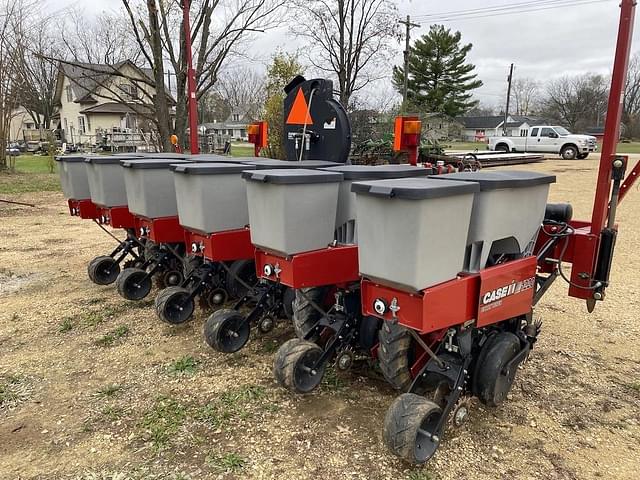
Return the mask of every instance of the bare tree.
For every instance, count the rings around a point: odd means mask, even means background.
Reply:
[[[282,18],[276,14],[284,4],[286,0],[234,0],[224,2],[220,0],[199,0],[191,3],[191,38],[194,54],[194,67],[196,71],[197,99],[200,100],[217,82],[219,73],[225,61],[232,56],[243,55],[241,46],[257,31],[262,31],[278,25]],[[182,17],[182,2],[171,2],[147,0],[147,9],[154,9],[158,11],[161,34],[161,42],[164,55],[176,75],[176,90],[177,102],[175,116],[175,130],[179,137],[184,139],[187,126],[187,79],[185,38]],[[157,59],[150,54],[149,31],[148,21],[140,16],[138,11],[130,0],[122,0],[125,7],[138,44],[146,60],[155,70]]]
[[[625,136],[632,138],[636,138],[640,136],[640,56],[637,52],[630,60],[629,64],[624,96],[624,108],[622,121],[625,125]]]
[[[114,64],[126,60],[139,64],[142,54],[131,34],[127,18],[121,15],[103,12],[95,16],[89,16],[77,4],[64,11],[64,16],[57,21],[58,25],[60,40],[65,47],[64,58],[69,58],[79,62],[94,64]]]
[[[539,83],[530,78],[527,77],[515,79],[512,85],[512,89],[515,106],[515,114],[524,116],[532,114],[539,96]]]
[[[306,51],[308,60],[319,71],[334,76],[337,80],[337,91],[341,104],[348,109],[351,96],[372,82],[387,75],[386,61],[391,51],[390,44],[391,40],[399,38],[396,6],[389,0],[294,0],[296,12],[296,21],[291,28],[293,33],[308,40]]]
[[[19,82],[19,77],[17,73],[17,66],[20,61],[20,51],[19,44],[23,42],[26,30],[25,19],[28,11],[35,5],[25,0],[15,0],[13,1],[0,2],[0,129],[0,171],[12,166],[7,162],[6,149],[7,143],[10,132],[10,125],[15,111],[19,104],[18,88]]]
[[[577,77],[564,77],[551,81],[546,87],[546,97],[543,103],[543,113],[545,117],[558,122],[566,126],[571,130],[579,132],[598,123],[600,117],[606,110],[608,92],[606,79],[602,75],[590,74],[585,74]]]
[[[248,67],[242,67],[237,69],[225,71],[220,74],[217,82],[214,88],[215,92],[226,102],[230,110],[244,109],[249,116],[257,118],[260,114],[264,104],[266,91],[265,78],[254,70]]]

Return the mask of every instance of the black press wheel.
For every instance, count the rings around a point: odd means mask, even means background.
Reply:
[[[117,290],[122,297],[126,299],[135,301],[144,299],[150,292],[152,287],[152,283],[150,278],[144,270],[133,268],[129,268],[122,271],[117,278],[116,281]]]
[[[240,299],[247,295],[248,291],[247,287],[242,282],[250,287],[253,287],[257,281],[255,262],[247,259],[233,262],[230,266],[226,281],[227,291],[232,298]]]
[[[167,323],[175,325],[184,323],[192,317],[195,307],[195,303],[188,290],[180,287],[173,286],[162,290],[157,296],[155,302],[156,313],[161,320]]]
[[[117,278],[120,273],[120,267],[116,261],[110,256],[99,256],[90,261],[88,268],[88,275],[92,282],[99,285],[109,285],[116,281]]]
[[[473,390],[483,404],[492,407],[496,407],[504,401],[513,384],[519,363],[505,370],[505,368],[521,350],[520,341],[517,336],[509,332],[501,332],[492,336],[485,344],[480,352],[474,373],[473,382]]]
[[[442,415],[442,410],[438,405],[424,397],[411,393],[404,393],[394,400],[386,414],[384,422],[383,439],[388,448],[396,455],[408,462],[414,464],[424,463],[432,457],[439,446],[440,438],[436,428]]]
[[[204,336],[205,340],[210,347],[222,353],[233,353],[239,351],[247,343],[250,333],[250,326],[245,316],[235,310],[227,309],[215,311],[207,320],[204,326]]]
[[[179,270],[175,269],[171,269],[166,271],[162,273],[162,277],[161,282],[167,287],[169,287],[181,285],[184,279],[183,272]]]
[[[320,383],[324,374],[326,363],[320,365],[316,365],[317,361],[323,355],[323,350],[317,345],[311,342],[295,338],[284,343],[279,349],[276,354],[274,362],[274,375],[276,379],[281,386],[294,393],[303,394],[308,393],[315,389]]]

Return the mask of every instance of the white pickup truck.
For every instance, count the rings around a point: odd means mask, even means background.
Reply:
[[[561,126],[535,126],[530,129],[527,136],[513,136],[493,137],[489,139],[488,149],[497,151],[514,152],[555,153],[560,155],[564,159],[583,159],[588,157],[589,153],[597,150],[596,138],[592,136],[573,134]]]

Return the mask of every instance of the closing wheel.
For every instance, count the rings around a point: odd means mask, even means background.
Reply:
[[[518,363],[505,370],[505,368],[521,350],[520,341],[517,336],[509,332],[501,332],[496,334],[487,341],[480,352],[474,373],[473,382],[473,390],[483,404],[494,408],[504,401],[513,384],[518,367]]]
[[[150,278],[144,270],[134,268],[130,268],[122,271],[116,279],[116,286],[119,293],[123,298],[130,300],[141,300],[147,296],[150,292],[152,287],[152,283]]]
[[[238,351],[248,342],[250,331],[250,325],[246,318],[235,310],[225,309],[214,312],[206,321],[204,327],[204,334],[205,340],[209,346],[218,351],[224,353],[233,353]]]
[[[194,299],[190,297],[190,292],[185,288],[175,287],[169,287],[161,291],[157,296],[155,302],[155,309],[158,316],[164,322],[175,325],[184,323],[192,317],[195,307]]]
[[[323,355],[323,350],[317,345],[311,342],[295,338],[284,343],[277,352],[274,361],[274,375],[277,381],[281,386],[294,393],[302,394],[311,392],[319,385],[323,377],[326,364],[315,366],[316,362]]]
[[[228,295],[225,289],[221,288],[206,289],[200,296],[201,301],[200,302],[202,309],[216,309],[225,304],[228,299]]]
[[[116,261],[110,256],[98,256],[91,260],[91,261],[88,265],[88,275],[92,282],[99,285],[109,285],[116,281],[117,278],[120,273],[120,267]]]
[[[410,393],[406,393],[399,396],[391,405],[386,414],[384,422],[383,439],[388,448],[396,455],[409,462],[415,464],[425,463],[433,456],[440,443],[439,433],[436,429],[442,415],[442,410],[438,405],[422,396]]]
[[[245,285],[242,282],[251,287],[253,287],[257,281],[256,269],[254,260],[239,260],[234,262],[230,265],[226,280],[227,290],[229,294],[232,298],[243,298],[249,291]]]
[[[162,282],[166,287],[177,286],[183,282],[184,278],[183,273],[179,270],[166,270],[162,275]]]
[[[271,332],[274,328],[276,323],[274,318],[270,316],[265,316],[258,321],[257,325],[259,332],[265,334]]]

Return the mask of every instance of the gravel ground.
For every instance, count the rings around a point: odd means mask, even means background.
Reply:
[[[635,187],[619,209],[620,233],[608,297],[589,316],[583,303],[566,296],[567,287],[558,280],[535,312],[544,321],[543,332],[530,361],[520,370],[508,402],[493,411],[471,401],[471,419],[460,428],[448,427],[445,440],[436,456],[426,467],[411,468],[388,454],[381,440],[382,419],[395,394],[378,379],[356,374],[330,374],[318,392],[304,397],[294,397],[276,387],[270,371],[276,347],[294,333],[284,323],[267,336],[253,336],[248,347],[236,355],[226,356],[212,352],[201,339],[202,315],[182,328],[170,328],[156,320],[151,300],[136,305],[123,301],[112,287],[96,287],[86,278],[86,265],[92,257],[112,249],[112,240],[89,222],[69,217],[61,193],[19,194],[7,199],[36,203],[36,209],[0,204],[0,479],[215,479],[219,478],[490,479],[637,479],[640,468],[640,312],[640,260],[636,252],[640,241],[640,194]],[[558,182],[552,189],[551,200],[573,202],[576,218],[586,217],[591,209],[598,157],[584,161],[549,160],[526,168],[557,174]]]

